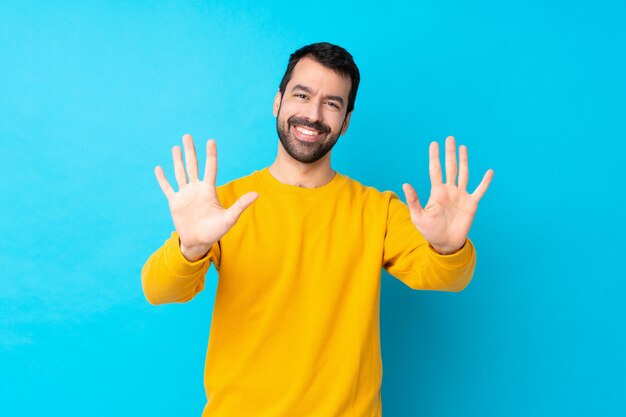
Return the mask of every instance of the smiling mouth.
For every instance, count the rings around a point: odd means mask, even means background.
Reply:
[[[299,132],[305,135],[310,136],[316,136],[320,134],[322,132],[313,129],[297,125],[293,127]]]
[[[315,142],[319,140],[323,137],[324,133],[318,130],[312,128],[294,124],[292,125],[295,138],[300,141],[305,142]]]

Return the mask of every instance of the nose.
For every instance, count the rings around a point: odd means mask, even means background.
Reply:
[[[322,103],[315,100],[311,100],[306,107],[303,116],[307,118],[312,122],[321,122],[322,114],[321,109]]]

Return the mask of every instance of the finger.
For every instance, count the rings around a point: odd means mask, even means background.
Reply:
[[[438,142],[434,141],[430,143],[429,152],[429,168],[431,183],[432,186],[434,186],[442,184],[442,174],[440,161],[439,154],[439,147]]]
[[[412,216],[418,217],[421,216],[423,209],[420,203],[418,196],[413,187],[409,184],[405,182],[402,187],[405,194],[406,201]]]
[[[168,200],[174,196],[175,192],[168,181],[163,170],[160,166],[156,166],[154,171],[158,182],[160,187]]]
[[[490,184],[494,174],[494,171],[490,168],[485,174],[481,182],[476,189],[472,194],[473,197],[477,199],[478,202],[483,197],[487,190]]]
[[[446,184],[456,185],[457,166],[456,155],[456,147],[455,140],[453,136],[447,136],[445,143],[445,155],[446,177]]]
[[[198,167],[197,158],[193,141],[191,135],[187,134],[183,136],[183,144],[185,152],[185,160],[189,182],[194,182],[198,181]]]
[[[217,155],[216,144],[213,139],[208,139],[206,146],[206,159],[204,176],[203,180],[214,189],[216,185],[217,165]]]
[[[469,175],[468,164],[468,155],[467,148],[464,144],[459,147],[459,165],[458,186],[461,191],[466,191],[468,180]]]
[[[226,210],[231,224],[234,224],[238,219],[245,209],[249,207],[259,196],[257,192],[248,192],[240,197],[231,207]]]
[[[179,146],[174,146],[172,149],[172,155],[174,163],[174,167],[175,177],[177,182],[180,189],[184,188],[187,184],[187,180],[183,164],[182,157],[182,152]]]

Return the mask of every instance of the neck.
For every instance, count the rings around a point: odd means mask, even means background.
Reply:
[[[297,186],[305,188],[317,188],[326,185],[334,178],[335,174],[330,165],[330,152],[318,161],[311,163],[302,163],[292,158],[285,150],[281,143],[279,142],[277,157],[271,166],[268,168],[270,173],[279,181],[285,184]]]

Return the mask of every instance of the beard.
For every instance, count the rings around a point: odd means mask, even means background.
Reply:
[[[309,164],[318,161],[328,153],[333,147],[340,136],[340,132],[332,132],[330,127],[320,122],[311,122],[306,119],[293,116],[289,117],[286,121],[281,121],[279,108],[276,125],[278,136],[285,150],[291,157],[300,162]],[[311,128],[326,134],[326,138],[313,142],[302,141],[296,138],[289,130],[295,125]]]

